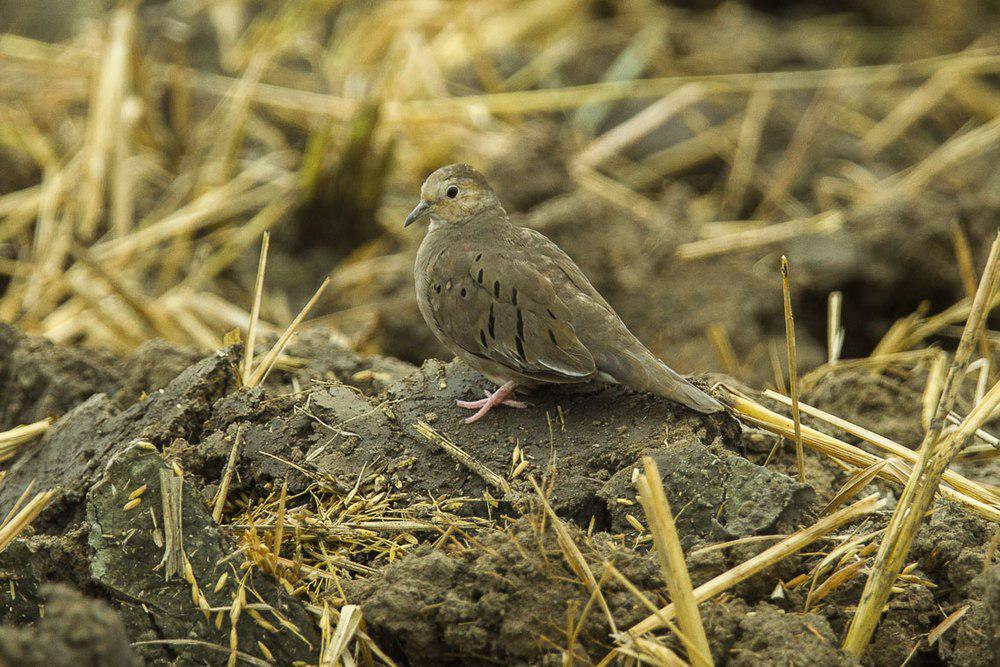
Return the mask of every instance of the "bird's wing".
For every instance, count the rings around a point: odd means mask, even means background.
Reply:
[[[596,373],[595,360],[579,339],[573,325],[572,313],[557,292],[542,265],[533,262],[527,248],[507,247],[490,251],[462,245],[449,248],[443,252],[429,278],[427,286],[429,310],[443,337],[469,354],[500,364],[523,376],[540,381],[559,383],[584,381]]]
[[[573,314],[573,322],[580,334],[581,342],[592,356],[599,372],[621,384],[671,399],[701,412],[709,413],[724,409],[720,403],[673,370],[646,348],[627,328],[615,311],[597,291],[575,263],[560,249],[542,235],[531,230],[522,230],[523,246],[534,248],[532,255],[538,258],[537,265]]]

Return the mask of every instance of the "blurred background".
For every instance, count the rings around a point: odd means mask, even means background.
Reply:
[[[782,385],[784,350],[779,256],[789,256],[800,365],[806,369],[840,358],[903,354],[929,343],[952,346],[1000,212],[1000,5],[994,0],[844,0],[840,2],[655,2],[651,0],[301,1],[177,0],[168,2],[0,1],[0,318],[27,332],[125,354],[151,336],[205,350],[220,346],[226,331],[247,326],[262,232],[273,232],[262,306],[263,331],[280,332],[327,275],[333,280],[303,328],[330,330],[361,352],[390,354],[411,362],[445,354],[420,320],[412,293],[412,259],[423,230],[400,227],[427,173],[443,164],[465,160],[487,173],[514,220],[548,234],[574,258],[642,340],[681,371],[720,370],[756,384]]]

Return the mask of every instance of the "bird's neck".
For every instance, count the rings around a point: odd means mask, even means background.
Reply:
[[[499,225],[509,225],[509,219],[505,210],[499,206],[480,210],[460,219],[444,219],[431,215],[428,230],[428,234],[435,233],[446,235],[453,233],[458,234],[472,234],[486,231]]]

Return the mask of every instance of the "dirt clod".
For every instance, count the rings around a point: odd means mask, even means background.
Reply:
[[[119,386],[117,365],[109,355],[54,344],[43,339],[24,335],[0,321],[0,384],[3,388],[0,398],[0,430],[50,417],[61,416],[96,393],[114,393]]]
[[[730,658],[728,664],[735,667],[747,667],[766,664],[802,666],[817,665],[851,665],[856,664],[850,657],[839,649],[837,638],[828,625],[822,618],[812,614],[786,613],[768,604],[762,604],[742,618],[739,623],[739,638],[729,649]]]
[[[23,490],[33,479],[39,488],[56,490],[56,496],[41,519],[43,527],[49,516],[60,527],[75,516],[80,502],[111,456],[132,440],[143,439],[163,446],[178,438],[191,439],[198,435],[212,404],[233,382],[231,359],[224,354],[214,354],[186,369],[165,387],[122,411],[104,394],[94,394],[64,417],[39,441],[22,454],[7,473],[6,483],[0,490],[0,511],[9,511]]]
[[[598,609],[591,609],[585,618],[580,617],[589,595],[567,566],[554,536],[549,532],[540,535],[537,525],[522,520],[506,531],[485,536],[481,547],[449,556],[439,551],[419,550],[401,562],[384,569],[382,577],[358,583],[347,596],[361,604],[368,626],[398,655],[413,665],[453,665],[502,663],[537,664],[546,655],[568,645],[565,633],[568,612],[582,625],[576,647],[579,657],[594,661],[603,657],[602,645],[608,629],[604,614]],[[602,552],[588,553],[588,560],[599,564],[602,559],[611,559],[640,589],[656,585],[653,559],[643,558],[607,545]],[[644,608],[616,582],[609,580],[604,591],[619,623],[637,622],[646,616]],[[594,576],[601,577],[599,566]]]
[[[737,455],[723,451],[718,456],[701,443],[691,438],[675,439],[669,435],[666,444],[649,452],[656,462],[661,473],[668,501],[678,515],[678,529],[685,547],[705,542],[713,543],[755,535],[786,532],[802,522],[810,513],[814,493],[811,488],[784,475],[756,465]],[[628,522],[623,516],[631,511],[620,499],[635,500],[633,469],[625,468],[616,473],[599,492],[607,500],[612,519],[612,530],[627,530]]]
[[[196,637],[218,645],[229,646],[229,629],[216,627],[213,614],[204,614],[192,598],[202,598],[209,607],[231,607],[240,584],[240,577],[230,577],[229,584],[217,592],[213,589],[223,571],[230,570],[224,559],[234,549],[221,534],[201,498],[188,484],[183,486],[181,533],[172,538],[181,542],[189,573],[164,573],[165,545],[169,540],[160,512],[162,505],[161,471],[170,477],[176,474],[149,443],[136,443],[115,454],[107,464],[103,477],[90,492],[87,505],[87,521],[90,525],[91,573],[94,581],[112,595],[132,635],[160,639]],[[264,642],[276,659],[286,664],[296,660],[306,660],[319,643],[315,627],[300,602],[278,590],[272,579],[253,576],[244,583],[271,609],[262,616],[274,627],[283,627],[280,617],[292,624],[298,632],[270,632],[247,615],[238,626],[239,649],[255,655],[259,654],[258,641]],[[141,648],[141,653],[147,661],[172,660],[218,662],[219,654],[195,645],[165,643]],[[125,509],[132,493],[145,485],[146,490],[138,507]]]
[[[0,626],[0,665],[45,665],[51,667],[78,667],[82,665],[105,665],[117,667],[138,667],[142,663],[134,651],[119,615],[106,603],[88,598],[67,586],[55,584],[44,586],[41,591],[45,598],[45,614],[30,626]]]

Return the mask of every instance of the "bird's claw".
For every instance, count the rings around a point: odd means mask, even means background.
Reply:
[[[474,409],[478,412],[464,420],[467,423],[472,423],[478,420],[497,405],[502,405],[514,408],[522,409],[527,407],[526,403],[516,400],[507,398],[513,391],[513,383],[506,383],[500,387],[494,392],[484,391],[485,398],[473,401],[456,400],[457,406],[467,409]]]

